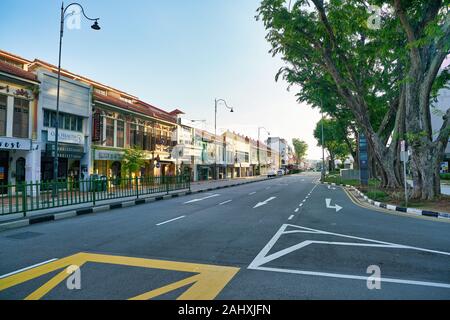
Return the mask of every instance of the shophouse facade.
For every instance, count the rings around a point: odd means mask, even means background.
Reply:
[[[0,50],[0,186],[4,186],[8,184],[17,184],[39,180],[39,173],[35,169],[35,165],[39,160],[40,151],[37,142],[35,119],[37,114],[38,93],[39,81],[35,74],[27,71],[28,60]],[[8,189],[0,187],[0,192],[3,193]]]

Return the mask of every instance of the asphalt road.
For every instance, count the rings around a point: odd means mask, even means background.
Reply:
[[[177,298],[224,299],[450,299],[450,223],[433,221],[417,217],[407,217],[363,208],[353,203],[341,188],[317,184],[318,175],[304,174],[284,177],[266,181],[127,208],[36,225],[0,233],[0,299],[121,299],[138,298],[173,299]],[[378,279],[369,279],[373,289],[368,288],[368,278],[374,270],[380,270]],[[64,269],[69,265],[81,266],[72,276]],[[69,290],[68,281],[74,286],[80,285],[80,289]],[[28,269],[27,268],[43,262],[47,263]]]

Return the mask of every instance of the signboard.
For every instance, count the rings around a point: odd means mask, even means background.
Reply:
[[[101,140],[102,126],[101,116],[99,112],[93,114],[93,118],[92,135],[92,141],[99,141]]]
[[[0,137],[0,149],[5,150],[31,150],[31,139],[10,138],[8,137]]]
[[[84,134],[80,132],[71,131],[60,129],[58,131],[58,142],[68,143],[75,144],[79,144],[84,145]],[[48,131],[48,141],[50,142],[54,142],[55,140],[56,131],[55,128],[49,128]]]
[[[359,157],[360,177],[360,181],[361,185],[367,186],[368,184],[369,177],[368,164],[368,150],[367,141],[365,135],[361,132],[359,135]]]
[[[449,171],[449,162],[445,161],[447,162],[441,162],[441,166],[440,173],[448,173]]]
[[[124,152],[115,151],[109,150],[95,150],[94,153],[94,159],[97,160],[102,160],[119,161],[123,159],[124,153]]]

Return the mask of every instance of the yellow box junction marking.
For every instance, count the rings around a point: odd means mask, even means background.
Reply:
[[[147,300],[167,293],[188,285],[192,285],[178,297],[177,300],[212,300],[218,295],[239,270],[240,268],[210,265],[158,260],[131,257],[85,253],[78,253],[71,256],[15,274],[0,280],[0,292],[9,288],[31,280],[63,268],[63,270],[24,299],[30,300],[36,300],[40,299],[71,275],[66,272],[66,268],[72,265],[81,266],[88,262],[100,263],[166,270],[194,273],[196,274],[184,279],[147,292],[131,298],[133,300]]]

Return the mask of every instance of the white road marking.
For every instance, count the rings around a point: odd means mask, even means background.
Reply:
[[[305,198],[302,202],[304,202],[302,203],[306,202],[306,200]]]
[[[57,258],[53,258],[53,259],[48,260],[37,264],[14,271],[0,276],[0,279],[5,278],[12,275],[28,270],[45,264],[58,260]]]
[[[296,214],[299,210],[299,208],[296,208],[295,210]]]
[[[331,206],[331,199],[327,199],[329,198],[325,199],[326,203],[326,207],[331,209],[335,209],[336,211],[337,212],[338,212],[343,208],[337,204],[335,206]]]
[[[328,277],[350,279],[361,280],[365,281],[369,280],[369,277],[343,274],[331,273],[317,272],[297,270],[286,269],[263,267],[258,267],[256,268],[248,268],[255,270],[267,271],[287,273],[295,274],[308,275]],[[378,280],[381,282],[386,282],[403,284],[418,285],[425,286],[446,288],[450,288],[450,284],[430,282],[419,281],[411,280],[407,280],[391,278],[375,278],[371,277],[370,280]]]
[[[299,207],[302,207],[303,205],[303,203],[301,203],[300,202]]]
[[[253,192],[249,193],[249,195],[253,195],[257,193],[256,192]]]
[[[232,202],[232,200],[229,200],[219,203],[219,205],[223,205],[227,203]]]
[[[260,202],[253,207],[254,208],[255,208],[265,205],[269,202],[277,198],[275,197],[271,197],[266,200],[262,202]]]
[[[219,196],[219,194],[214,194],[206,197],[195,199],[185,202],[183,203],[186,204],[187,204],[201,201],[207,199]]]
[[[261,266],[280,257],[315,243],[335,245],[356,246],[375,247],[393,249],[408,249],[445,255],[450,257],[450,252],[445,252],[398,244],[370,239],[329,232],[310,228],[287,224],[284,224],[249,265],[248,269],[307,275],[362,280],[367,281],[370,277],[363,276],[343,274],[322,272],[299,270],[265,267]],[[277,252],[267,255],[268,253],[283,234],[290,234],[293,233],[307,233],[328,235],[332,235],[350,239],[366,241],[371,243],[360,243],[338,242],[307,240]],[[380,281],[385,282],[426,286],[446,288],[450,288],[450,284],[445,283],[431,282],[391,278],[379,278]],[[294,230],[285,231],[287,227],[299,228]]]
[[[168,223],[184,218],[185,217],[184,215],[173,219],[172,219],[156,224],[158,226]]]
[[[288,220],[292,220],[294,217],[294,215],[291,215],[288,219]]]

